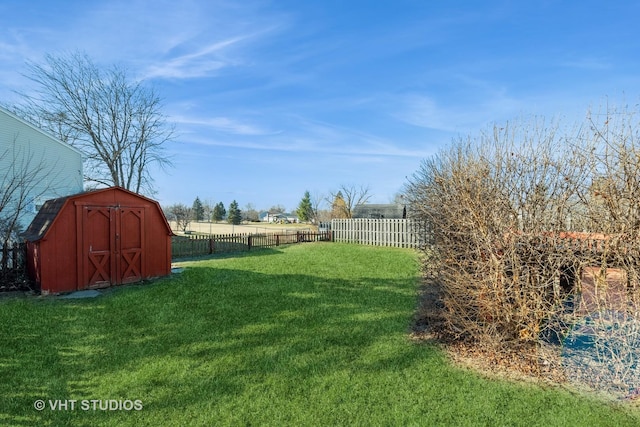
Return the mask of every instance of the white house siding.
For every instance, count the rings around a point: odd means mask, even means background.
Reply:
[[[83,191],[82,156],[80,151],[57,139],[0,107],[0,186],[7,183],[16,169],[25,166],[33,170],[38,170],[37,177],[30,185],[29,200],[28,205],[19,218],[19,223],[23,229],[27,227],[35,216],[37,210],[46,200],[78,193]]]

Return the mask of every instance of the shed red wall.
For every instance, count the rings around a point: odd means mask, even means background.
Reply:
[[[84,206],[145,207],[144,236],[144,253],[142,257],[144,279],[169,275],[171,268],[171,231],[162,212],[157,203],[118,188],[105,189],[70,197],[57,215],[44,237],[38,241],[29,243],[29,270],[33,280],[39,282],[42,293],[55,293],[73,291],[85,288],[86,284],[78,266],[82,261],[83,254],[78,252],[79,240],[81,243],[83,230],[82,217],[77,214],[78,208]]]
[[[50,229],[45,238],[39,242],[39,246],[41,283],[41,290],[52,292],[62,292],[72,290],[76,290],[76,265],[78,258],[76,251],[75,242],[76,229],[75,224],[75,214],[69,209],[63,208],[56,218],[55,223]]]

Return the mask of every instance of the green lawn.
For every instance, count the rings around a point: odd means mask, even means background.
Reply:
[[[185,273],[150,284],[129,286],[90,300],[63,300],[52,298],[0,299],[0,425],[36,426],[99,425],[199,426],[220,425],[340,425],[387,426],[422,425],[551,426],[640,425],[640,416],[631,410],[610,406],[556,390],[483,379],[479,376],[451,366],[436,347],[411,342],[407,335],[416,304],[418,265],[413,251],[327,243],[312,243],[187,263]],[[92,410],[90,400],[140,401],[142,410]],[[77,399],[75,410],[50,410],[49,399]],[[42,412],[33,408],[35,400],[44,398],[46,407]]]

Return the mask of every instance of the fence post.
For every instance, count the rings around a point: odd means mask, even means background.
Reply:
[[[5,273],[8,267],[8,244],[6,241],[3,245],[2,250],[2,271]]]
[[[252,243],[252,237],[253,236],[249,235],[247,241],[248,251],[252,250],[251,249]]]

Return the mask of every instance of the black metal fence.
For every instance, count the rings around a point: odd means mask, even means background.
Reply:
[[[3,243],[0,253],[0,291],[6,290],[19,289],[24,287],[27,282],[26,261],[26,243],[16,243]]]
[[[294,233],[235,234],[203,235],[175,236],[172,239],[172,259],[215,254],[241,252],[276,247],[282,245],[294,244],[306,242],[319,241],[331,241],[331,231],[314,232],[310,231],[299,231]]]

